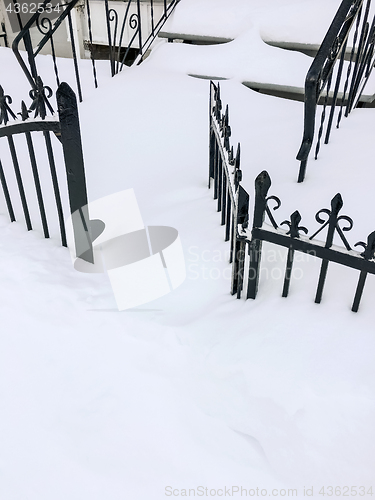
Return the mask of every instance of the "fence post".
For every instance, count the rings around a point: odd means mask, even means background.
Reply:
[[[241,294],[243,287],[246,241],[246,236],[238,234],[238,227],[240,224],[244,230],[248,226],[249,196],[245,189],[239,185],[237,192],[237,200],[234,221],[234,250],[232,272],[232,281],[231,292],[233,296],[237,292],[237,299],[241,298]]]
[[[109,56],[111,72],[112,78],[115,74],[115,56],[114,52],[115,48],[115,39],[112,41],[110,22],[110,11],[109,7],[108,0],[104,0],[104,3],[106,15],[107,35],[108,36]]]
[[[141,13],[140,0],[137,0],[137,7],[138,23],[138,27],[139,45],[139,54],[141,57],[142,59],[143,53],[142,38],[141,19]]]
[[[59,87],[56,94],[61,130],[61,140],[63,148],[67,177],[70,208],[72,218],[76,252],[76,256],[94,264],[92,243],[91,228],[88,211],[88,205],[84,164],[76,96],[67,83],[63,82]]]
[[[262,227],[264,220],[267,203],[267,197],[268,191],[271,185],[271,180],[267,171],[262,171],[257,177],[255,181],[255,200],[253,222],[253,229]],[[261,240],[252,238],[249,248],[249,256],[250,256],[248,281],[247,298],[255,299],[257,294],[258,289],[260,265],[261,261],[262,244]]]
[[[358,310],[366,280],[368,273],[365,271],[361,271],[359,279],[356,290],[355,296],[352,307],[352,312],[358,312]],[[374,258],[375,246],[375,232],[372,232],[367,239],[367,244],[360,242],[355,245],[356,246],[360,245],[364,246],[365,250],[362,254],[365,260],[369,260]]]
[[[337,227],[338,214],[343,206],[342,196],[338,193],[331,201],[331,209],[329,217],[328,229],[327,234],[325,248],[331,248],[333,243],[334,233]],[[328,268],[329,261],[325,259],[322,262],[319,279],[315,300],[315,303],[320,303],[321,301],[324,286]]]

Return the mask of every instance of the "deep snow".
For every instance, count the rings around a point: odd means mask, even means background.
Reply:
[[[304,497],[304,487],[313,488],[316,498],[322,486],[374,486],[374,352],[373,303],[375,280],[369,277],[358,315],[349,311],[359,273],[330,264],[322,305],[313,302],[321,262],[300,257],[301,279],[292,281],[289,298],[280,298],[286,252],[267,245],[263,275],[256,301],[237,300],[230,296],[228,248],[211,193],[207,190],[208,160],[208,81],[188,77],[185,68],[164,67],[162,52],[174,49],[163,43],[141,66],[129,69],[86,94],[80,113],[89,197],[93,200],[123,189],[134,188],[145,223],[175,226],[180,234],[186,257],[187,279],[178,290],[146,306],[119,313],[106,275],[84,275],[73,270],[68,251],[60,246],[56,227],[53,239],[45,241],[39,231],[26,232],[23,221],[10,224],[1,198],[0,256],[1,364],[0,386],[2,442],[0,457],[2,498],[8,500],[35,499],[145,500],[166,498],[167,486],[179,489],[240,487],[265,489],[298,488],[298,498]],[[267,168],[273,181],[270,192],[281,197],[283,205],[275,215],[280,222],[299,208],[303,224],[313,231],[315,212],[329,206],[331,198],[340,190],[344,200],[343,212],[355,219],[350,242],[364,240],[374,225],[371,185],[375,182],[373,170],[372,109],[356,110],[332,136],[331,144],[322,147],[318,162],[310,161],[305,184],[296,184],[298,162],[294,159],[302,136],[303,105],[251,92],[235,78],[221,83],[223,103],[229,103],[233,143],[241,141],[244,185],[252,198],[254,177]],[[0,49],[2,86],[18,101],[27,97],[27,88],[8,49]],[[46,83],[53,80],[48,57],[40,56]],[[258,59],[260,72],[268,60]],[[203,54],[207,47],[193,47]],[[63,179],[62,158],[58,165]]]

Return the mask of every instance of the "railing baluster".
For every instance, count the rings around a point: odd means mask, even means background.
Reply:
[[[150,0],[151,18],[151,28],[152,36],[154,36],[154,15],[153,0]]]
[[[82,102],[82,95],[80,78],[78,64],[75,45],[73,28],[72,23],[71,14],[69,10],[68,17],[68,22],[71,41],[71,45],[74,64],[75,74],[76,80],[79,99],[80,102]]]
[[[293,265],[294,257],[294,249],[289,247],[288,251],[286,269],[283,288],[282,295],[282,297],[287,297],[289,292],[290,283]]]
[[[343,205],[342,199],[340,194],[338,194],[331,200],[331,210],[329,213],[329,218],[327,235],[326,240],[325,248],[331,248],[333,241],[335,231],[337,227],[338,218],[338,214],[341,209]],[[327,273],[329,261],[325,259],[322,262],[316,295],[315,299],[315,303],[319,303],[321,302],[323,290]]]
[[[217,211],[219,212],[221,211],[222,197],[222,186],[223,166],[223,161],[221,155],[219,155],[218,168],[217,176],[218,178],[218,183],[217,198],[218,202],[217,207]]]
[[[141,15],[140,0],[137,0],[137,7],[138,23],[138,27],[139,45],[139,53],[141,57],[143,56],[143,52],[142,35],[141,19]]]
[[[110,66],[111,68],[111,72],[112,78],[115,74],[115,60],[113,51],[113,47],[111,31],[110,24],[110,16],[109,9],[108,0],[104,0],[105,9],[106,15],[107,35],[108,37],[109,55]]]
[[[214,172],[214,200],[216,200],[218,195],[218,173],[219,155],[219,148],[217,142],[215,144],[215,153]]]
[[[222,193],[222,197],[221,216],[221,225],[225,225],[226,215],[226,211],[227,191],[228,191],[227,184],[227,179],[225,171],[225,169],[223,169],[223,178]]]
[[[58,69],[56,61],[56,57],[54,45],[53,38],[53,36],[52,35],[50,41],[51,45],[51,49],[53,62],[55,75],[57,84],[58,87],[60,84],[59,76],[58,72]]]
[[[358,91],[362,78],[367,66],[370,62],[372,56],[374,45],[375,19],[375,16],[374,18],[368,35],[368,37],[361,60],[354,84],[352,93],[348,100],[347,110],[349,114],[352,110],[355,101],[357,105],[357,103],[360,97],[360,93],[358,96]]]
[[[361,16],[362,6],[358,12],[355,31],[353,39],[353,44],[348,67],[347,72],[346,80],[344,86],[343,95],[339,113],[338,116],[337,123],[336,127],[339,128],[343,112],[343,109],[345,105],[345,101],[346,93],[348,88],[349,82],[353,61],[355,56],[356,48],[356,43],[358,35],[359,28]]]
[[[326,108],[328,103],[330,87],[331,86],[332,74],[328,79],[326,91],[326,95],[324,101],[322,113],[321,118],[321,122],[320,127],[318,133],[318,138],[315,153],[315,159],[317,159],[319,153],[320,147],[320,143],[323,131],[326,112]]]
[[[60,227],[61,241],[63,246],[67,246],[66,234],[65,227],[63,211],[60,192],[58,182],[55,164],[50,134],[47,130],[42,133],[44,134],[51,175],[53,185],[54,193],[58,215],[59,223]]]
[[[208,188],[212,187],[211,186],[211,179],[213,179],[215,174],[214,175],[215,163],[215,148],[216,146],[215,135],[212,129],[210,133],[209,152],[209,171]]]
[[[35,186],[38,202],[41,218],[43,230],[45,238],[49,238],[49,234],[47,221],[45,209],[43,199],[40,182],[37,165],[36,159],[35,152],[33,145],[31,134],[30,132],[25,132],[26,140],[27,142],[30,159],[34,180]]]
[[[13,164],[20,196],[27,227],[28,230],[32,230],[32,226],[29,212],[25,193],[21,175],[16,151],[14,141],[11,135],[8,138],[8,142],[11,154]]]
[[[10,218],[12,222],[16,221],[12,204],[4,172],[2,164],[0,159],[0,180],[3,190]]]
[[[228,189],[227,197],[227,201],[226,218],[225,238],[225,241],[229,241],[230,237],[231,222],[232,216],[231,218],[232,204],[230,194]]]
[[[90,57],[92,64],[93,73],[95,89],[96,88],[98,87],[96,69],[95,60],[93,54],[93,45],[92,28],[91,17],[90,4],[90,0],[86,0],[86,5],[87,15],[88,25],[89,41],[90,45],[89,49],[90,53]]]
[[[337,100],[338,93],[341,81],[344,62],[347,44],[346,40],[343,46],[338,69],[333,97],[331,107],[329,118],[327,126],[326,134],[324,144],[328,144],[332,126]]]
[[[371,0],[367,0],[364,17],[362,23],[362,28],[359,41],[358,48],[355,59],[355,63],[348,98],[345,113],[346,118],[350,111],[350,104],[354,98],[355,86],[359,69],[361,65],[364,56],[364,52],[366,48],[366,41],[369,31],[368,17]]]

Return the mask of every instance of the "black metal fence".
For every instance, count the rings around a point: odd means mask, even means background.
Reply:
[[[214,198],[218,200],[218,211],[222,213],[221,224],[226,225],[225,239],[230,240],[232,269],[231,293],[240,298],[246,282],[246,297],[255,299],[258,291],[263,241],[269,242],[288,249],[282,296],[287,298],[291,281],[294,256],[296,251],[308,254],[321,260],[321,269],[315,299],[316,304],[321,302],[330,261],[361,271],[351,310],[357,313],[368,274],[375,274],[375,231],[368,236],[366,242],[358,242],[354,246],[363,246],[364,252],[355,251],[348,241],[344,233],[352,229],[354,223],[350,217],[340,214],[343,204],[342,197],[338,192],[331,201],[331,207],[320,210],[315,217],[320,226],[312,235],[308,237],[308,229],[300,225],[302,216],[296,211],[286,220],[278,224],[268,204],[272,201],[275,205],[272,210],[276,210],[282,205],[279,197],[267,195],[272,183],[266,170],[259,174],[255,181],[254,211],[251,228],[249,228],[249,195],[240,184],[242,178],[239,155],[234,159],[229,139],[231,134],[228,107],[223,114],[220,94],[220,87],[210,82],[210,125],[209,188],[213,182]],[[339,237],[344,246],[333,246],[335,234]],[[327,231],[325,241],[315,239],[323,230]],[[279,226],[288,226],[287,231]],[[267,215],[268,223],[264,222]]]
[[[214,198],[217,202],[217,210],[221,212],[221,224],[225,226],[225,241],[230,241],[230,262],[234,261],[232,277],[232,294],[237,289],[238,271],[237,267],[238,261],[234,257],[238,252],[241,245],[241,240],[238,236],[237,225],[242,224],[245,228],[248,222],[249,196],[240,184],[242,177],[242,172],[240,168],[240,144],[237,145],[236,157],[230,142],[231,130],[229,124],[229,110],[227,105],[224,115],[222,111],[222,104],[220,96],[220,86],[210,82],[210,104],[209,173],[209,180],[208,187],[211,188],[211,179],[213,179],[213,186]]]
[[[322,104],[322,110],[315,152],[315,160],[318,155],[323,135],[325,145],[329,142],[333,122],[338,129],[343,115],[347,117],[352,110],[363,105],[360,100],[375,63],[374,43],[375,39],[375,16],[370,20],[371,0],[343,0],[315,58],[307,74],[305,85],[305,103],[303,140],[296,159],[300,161],[298,182],[302,182],[305,177],[307,162],[314,140],[316,113],[318,104]],[[326,115],[329,110],[329,116],[326,124]]]
[[[56,147],[62,148],[65,161],[66,180],[71,215],[79,209],[82,213],[82,224],[89,228],[90,222],[81,207],[87,207],[87,193],[76,97],[71,88],[64,82],[60,85],[56,95],[59,113],[59,120],[55,115],[49,100],[52,94],[51,88],[45,87],[39,77],[36,88],[29,91],[32,102],[29,108],[22,101],[20,114],[21,119],[17,119],[17,114],[11,109],[12,101],[10,96],[5,94],[0,85],[0,140],[6,140],[7,148],[2,147],[0,151],[11,160],[5,169],[0,157],[0,179],[7,208],[11,222],[16,220],[14,202],[17,197],[21,202],[22,210],[28,230],[32,230],[34,225],[29,205],[31,196],[36,195],[40,218],[45,238],[50,238],[49,220],[57,215],[62,246],[67,246],[65,219],[69,214],[64,214],[60,182],[63,175],[58,175],[55,158],[56,154]],[[47,213],[39,167],[43,155],[39,146],[35,148],[35,141],[39,142],[35,134],[42,134],[44,142],[44,154],[48,159],[49,170],[56,210],[55,214]],[[34,183],[35,195],[28,185],[26,190],[24,178],[28,177],[30,167]],[[92,252],[91,237],[88,244]],[[18,154],[17,148],[22,149],[22,153]],[[53,139],[51,135],[55,135],[59,141]],[[23,146],[26,146],[27,155]],[[9,154],[5,155],[6,148]]]
[[[111,75],[113,76],[122,70],[125,65],[137,64],[142,61],[152,43],[177,4],[179,0],[160,1],[150,0],[150,8],[142,8],[146,4],[140,0],[126,0],[122,2],[115,2],[120,6],[115,9],[110,4],[108,0],[104,0],[104,8],[101,21],[107,32],[107,49],[104,48],[104,57],[109,59]],[[66,24],[68,30],[72,56],[78,97],[82,101],[82,87],[78,61],[80,48],[73,26],[72,12],[74,8],[80,5],[78,0],[58,4],[59,11],[57,19],[53,19],[54,10],[51,6],[51,0],[46,0],[38,4],[38,9],[25,24],[19,12],[16,17],[20,31],[14,40],[12,46],[13,51],[31,86],[35,87],[36,80],[39,75],[37,68],[37,56],[45,46],[49,43],[57,86],[61,84],[54,38],[57,31]],[[99,51],[95,43],[94,25],[91,13],[90,0],[86,0],[82,6],[88,39],[82,41],[85,48],[89,50],[92,64],[93,79],[94,87],[98,86],[96,62],[96,54],[100,53],[100,58],[103,59],[103,50]],[[23,58],[20,52],[22,44],[26,51],[27,59]],[[39,40],[35,42],[36,31],[40,33]],[[14,6],[21,5],[13,0]]]

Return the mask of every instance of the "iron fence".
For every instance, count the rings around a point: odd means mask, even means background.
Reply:
[[[209,178],[208,187],[211,188],[211,179],[213,179],[213,192],[214,198],[217,202],[217,209],[221,214],[221,224],[225,226],[225,241],[230,241],[230,262],[234,261],[232,277],[232,294],[236,288],[238,275],[236,267],[238,262],[234,257],[238,252],[241,245],[241,239],[237,233],[237,227],[239,223],[246,227],[248,219],[249,201],[249,196],[240,184],[242,177],[242,172],[240,168],[240,144],[238,144],[235,157],[233,148],[230,144],[231,129],[229,123],[229,110],[227,105],[224,115],[222,111],[222,104],[220,96],[220,85],[215,85],[211,80],[210,85],[210,112],[209,116],[210,124],[209,155]]]
[[[332,198],[330,209],[325,208],[318,211],[315,217],[320,227],[308,237],[308,229],[301,225],[301,215],[297,210],[286,220],[278,224],[273,214],[281,205],[281,200],[273,195],[267,195],[272,184],[269,174],[265,171],[259,174],[255,181],[254,210],[251,227],[249,229],[249,194],[241,187],[242,173],[240,169],[239,146],[236,158],[233,157],[233,148],[230,144],[231,130],[229,124],[229,115],[228,106],[223,114],[219,86],[210,82],[210,120],[209,189],[213,183],[214,198],[218,200],[217,210],[222,212],[221,224],[225,226],[225,241],[230,240],[232,270],[231,293],[240,298],[245,285],[245,268],[247,264],[246,298],[256,299],[258,289],[262,256],[262,246],[265,241],[288,249],[282,296],[287,298],[289,291],[295,252],[302,252],[321,259],[321,268],[315,298],[316,304],[321,302],[329,265],[333,262],[358,270],[360,274],[351,310],[356,313],[359,307],[366,280],[368,274],[375,274],[375,231],[368,235],[366,242],[359,242],[351,246],[344,233],[352,229],[354,223],[349,216],[339,215],[344,203],[339,193]],[[323,230],[327,231],[325,242],[315,239]],[[344,246],[333,246],[335,234],[339,237]],[[362,253],[355,250],[358,245],[365,249]],[[270,202],[276,204],[271,211]],[[287,231],[279,226],[287,226]],[[245,259],[247,251],[249,258]],[[264,222],[267,216],[268,223]]]
[[[338,129],[343,115],[347,117],[354,108],[364,105],[360,100],[375,63],[374,43],[375,39],[375,16],[370,19],[371,0],[343,0],[314,60],[306,76],[305,89],[304,129],[302,143],[296,159],[300,161],[298,182],[304,182],[308,158],[314,141],[316,115],[318,103],[323,105],[315,150],[315,160],[318,156],[323,134],[325,145],[329,142],[332,126],[335,120]],[[327,124],[326,120],[327,108],[330,108]]]
[[[115,75],[122,70],[125,65],[137,64],[141,62],[162,27],[180,0],[149,0],[150,9],[143,0],[126,0],[122,2],[111,2],[104,0],[102,9],[98,9],[97,3],[86,0],[72,0],[57,4],[58,9],[58,16],[55,20],[51,2],[59,0],[45,0],[38,4],[38,10],[25,21],[18,12],[16,19],[20,31],[13,41],[12,48],[17,59],[31,86],[35,87],[36,80],[39,75],[37,68],[37,56],[45,46],[49,44],[52,57],[54,70],[57,86],[61,83],[56,53],[55,34],[66,26],[72,55],[78,97],[82,102],[82,87],[78,61],[82,43],[82,47],[89,50],[92,67],[94,87],[98,86],[96,62],[96,54],[100,54],[100,58],[103,59],[103,50],[99,50],[95,42],[98,37],[103,38],[95,32],[105,26],[107,41],[105,58],[109,59],[111,75]],[[74,8],[79,9],[82,14],[81,18],[86,25],[84,29],[87,39],[79,40],[75,35],[73,18]],[[22,57],[20,50],[23,44],[27,54],[27,59]],[[14,5],[19,5],[16,0],[12,0]],[[36,42],[36,31],[40,36]],[[95,15],[91,12],[95,6]]]
[[[87,210],[87,193],[76,96],[70,87],[65,82],[61,83],[56,94],[59,118],[57,118],[49,101],[53,91],[38,78],[36,88],[29,91],[32,102],[29,109],[22,100],[20,115],[22,119],[17,119],[17,114],[11,109],[12,101],[0,85],[0,140],[6,140],[10,155],[13,172],[8,168],[7,174],[0,157],[0,180],[9,216],[11,221],[16,221],[14,206],[14,199],[19,197],[27,229],[32,230],[33,224],[25,187],[24,179],[27,169],[31,168],[42,227],[45,238],[50,238],[50,230],[48,220],[55,216],[51,213],[47,213],[38,164],[41,159],[35,147],[35,133],[42,134],[44,139],[45,153],[48,159],[50,175],[60,232],[62,246],[67,246],[65,219],[61,194],[61,188],[56,167],[55,154],[55,148],[52,141],[51,134],[55,135],[59,141],[54,144],[61,144],[65,161],[65,167],[70,211],[70,215],[78,211],[82,220],[73,219],[73,229],[75,233],[86,234],[88,239],[84,247],[89,250],[83,258],[93,263],[91,230]],[[18,154],[15,137],[25,140],[29,158],[23,154]],[[15,177],[17,189],[12,191],[9,187],[10,181],[13,185],[13,173]],[[80,250],[76,248],[76,254],[81,256]],[[74,243],[79,244],[78,237]],[[19,140],[17,146],[22,146]],[[29,197],[32,191],[28,189]]]

